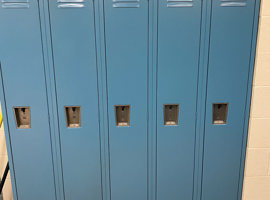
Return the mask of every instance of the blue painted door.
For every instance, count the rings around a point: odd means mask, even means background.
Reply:
[[[157,105],[157,200],[167,200],[192,199],[193,183],[194,158],[195,138],[195,130],[196,108],[198,71],[200,39],[201,15],[201,0],[185,1],[175,1],[159,0],[158,9],[158,50]],[[164,104],[179,104],[178,124],[168,125],[164,125]]]
[[[34,200],[38,199],[42,200],[55,199],[55,188],[52,158],[50,129],[49,125],[45,78],[41,39],[39,12],[39,6],[38,1],[34,0],[9,0],[1,2],[0,13],[1,22],[0,41],[0,57],[2,78],[6,103],[8,127],[5,127],[5,131],[9,130],[15,175],[16,180],[17,190],[18,199],[26,200]],[[17,128],[13,107],[30,107],[31,128]]]
[[[204,159],[202,197],[203,200],[236,200],[237,198],[240,170],[241,153],[243,142],[243,132],[246,101],[248,77],[250,66],[250,57],[255,0],[232,1],[226,0],[212,0],[211,33],[209,55],[208,79],[205,128]],[[212,103],[228,103],[228,109],[227,122],[221,125],[213,124],[213,116]]]
[[[107,72],[109,128],[110,164],[111,188],[111,200],[146,200],[147,198],[147,99],[147,82],[148,62],[147,58],[148,54],[148,0],[137,1],[105,0],[105,29]],[[130,105],[130,126],[116,126],[115,105]]]
[[[50,0],[49,5],[51,24],[51,32],[53,47],[54,66],[58,108],[61,149],[65,198],[70,200],[79,199],[93,199],[98,200],[102,199],[101,194],[101,175],[100,152],[98,103],[97,80],[96,48],[95,39],[94,6],[92,0],[78,1],[62,1]],[[67,106],[81,107],[81,122],[80,127],[67,127],[65,107]]]

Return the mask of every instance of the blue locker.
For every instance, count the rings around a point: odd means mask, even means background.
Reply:
[[[99,128],[98,93],[97,88],[97,72],[94,15],[94,4],[92,0],[76,1],[54,0],[50,0],[49,5],[51,29],[51,34],[54,63],[55,81],[57,97],[59,124],[59,129],[62,160],[63,175],[65,199],[91,199],[102,200],[101,187],[101,174],[100,151]],[[69,114],[76,119],[76,115],[78,121],[69,122]],[[71,107],[71,111],[67,110]]]
[[[52,200],[56,199],[55,194],[54,172],[52,160],[50,128],[48,118],[48,103],[47,101],[41,38],[39,12],[39,6],[38,1],[32,0],[14,0],[1,1],[0,14],[1,21],[0,42],[0,51],[1,75],[4,94],[1,99],[2,107],[6,106],[6,121],[8,125],[5,129],[7,136],[9,133],[10,143],[6,143],[12,153],[14,170],[13,179],[13,186],[18,186],[14,190],[15,197],[21,200],[32,200],[36,199],[43,200]],[[27,123],[22,122],[25,120],[16,114],[26,118]]]
[[[167,200],[192,199],[193,185],[194,158],[195,140],[196,107],[199,58],[201,16],[202,0],[184,1],[175,1],[159,0],[158,11],[158,56],[157,99],[157,200]],[[164,119],[165,114],[164,104],[173,104],[178,105],[178,120],[176,124],[165,124]]]
[[[245,149],[245,133],[253,63],[254,45],[258,0],[97,0],[2,0],[0,10],[1,25],[0,36],[0,62],[2,91],[1,100],[6,115],[5,130],[9,141],[7,145],[10,153],[15,199],[22,200],[86,199],[101,200],[238,200],[241,187],[242,159]]]
[[[148,64],[148,1],[140,1],[104,0],[105,16],[105,34],[106,50],[108,101],[109,133],[110,160],[111,200],[147,200],[147,112],[148,108],[147,103],[147,95],[148,90],[147,86]],[[118,126],[116,121],[117,115],[115,106],[120,106],[125,104],[129,109],[129,125],[122,126]]]
[[[237,199],[240,171],[240,166],[242,151],[245,147],[243,142],[245,111],[247,94],[247,90],[250,66],[253,23],[255,4],[254,0],[233,1],[225,0],[221,1],[215,0],[212,3],[212,13],[211,22],[208,75],[206,109],[203,171],[202,200],[232,200]],[[214,114],[213,104],[224,104],[227,103],[227,119],[221,124],[215,124],[213,120]]]

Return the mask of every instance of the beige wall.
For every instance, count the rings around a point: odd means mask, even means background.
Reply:
[[[251,110],[249,136],[248,142],[246,164],[243,195],[243,200],[270,200],[270,0],[263,0],[261,5],[260,24],[257,51],[257,56],[255,68],[255,75],[253,85],[253,93]]]
[[[3,125],[0,129],[0,177],[2,176],[5,169],[7,160],[8,160],[6,147],[5,140],[4,130]],[[8,175],[8,176],[5,183],[3,190],[3,200],[11,200],[13,199],[12,196],[11,182],[10,175]],[[0,106],[0,110],[1,112],[1,108]],[[0,199],[1,200],[1,197]]]

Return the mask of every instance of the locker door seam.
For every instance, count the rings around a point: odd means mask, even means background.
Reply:
[[[149,127],[150,129],[149,122],[149,90],[150,92],[149,84],[150,66],[150,58],[149,60],[150,52],[150,35],[149,37],[150,31],[150,0],[146,0],[147,2],[147,40],[147,78],[147,88],[146,92],[147,92],[146,96],[147,100],[147,110],[146,117],[147,121],[146,130],[147,134],[146,137],[147,145],[146,150],[147,148],[147,154],[146,159],[147,167],[146,172],[147,170],[146,179],[146,184],[147,190],[146,195],[146,199],[149,200],[149,175],[150,171],[149,166],[149,141],[150,134]]]
[[[149,5],[149,0],[147,0],[148,4],[148,10],[147,17],[148,15],[148,20],[147,29],[148,27],[147,36],[147,96],[146,94],[147,98],[147,137],[146,135],[147,141],[147,174],[146,182],[147,188],[147,200],[150,200],[148,199],[149,195],[149,162],[149,142],[150,142],[149,138],[150,134],[149,127],[149,90],[149,69],[150,64],[149,55],[150,55],[149,52],[150,48],[149,47],[150,40],[149,39],[149,20],[150,20],[149,17],[150,8]]]
[[[95,49],[96,67],[96,73],[97,81],[96,79],[97,84],[97,88],[98,108],[98,118],[99,136],[99,151],[100,169],[100,179],[101,195],[101,199],[103,200],[103,182],[102,175],[103,177],[102,168],[101,150],[101,124],[100,107],[100,96],[99,91],[98,68],[98,60],[97,39],[97,33],[96,18],[96,14],[95,10],[96,10],[95,4],[95,0],[90,1],[92,2],[93,6],[93,10],[94,14],[93,13],[94,20],[93,18],[94,23],[94,27],[95,31],[94,30],[95,40]]]
[[[201,12],[200,19],[200,25],[199,44],[198,51],[197,76],[196,95],[196,102],[195,117],[194,124],[195,128],[194,141],[194,150],[193,169],[193,182],[192,195],[192,199],[194,200],[195,185],[196,179],[195,174],[196,176],[196,170],[198,170],[200,169],[196,169],[197,161],[197,147],[198,149],[197,140],[199,139],[198,134],[200,132],[197,128],[197,121],[199,117],[198,116],[198,111],[199,87],[199,79],[201,71],[200,68],[201,65],[200,62],[202,51],[201,53],[202,42],[202,38],[203,24],[202,26],[203,20],[203,0],[198,0],[198,3],[199,1],[201,7],[200,12]]]
[[[203,144],[202,161],[202,166],[201,183],[201,192],[200,199],[202,200],[203,196],[203,187],[204,169],[205,150],[205,146],[206,124],[206,117],[207,109],[206,111],[207,106],[208,90],[208,83],[209,69],[210,59],[211,43],[212,25],[212,12],[213,4],[212,0],[207,0],[210,1],[210,19],[206,19],[209,20],[209,35],[206,35],[208,39],[208,51],[206,52],[207,54],[207,66],[205,66],[207,70],[207,74],[205,78],[206,82],[205,89],[205,95],[204,114],[204,118],[203,139]]]
[[[107,133],[104,135],[107,135],[107,141],[103,141],[107,143],[108,147],[107,151],[108,161],[108,167],[109,175],[108,173],[109,185],[108,184],[109,192],[109,199],[111,200],[111,175],[110,177],[111,171],[111,166],[110,168],[111,162],[110,144],[110,127],[109,110],[109,102],[108,93],[109,95],[108,88],[108,81],[107,64],[107,52],[106,35],[106,17],[105,8],[105,4],[104,0],[102,0],[103,4],[102,3],[103,9],[103,25],[104,33],[103,31],[104,43],[104,58],[105,64],[104,62],[105,70],[105,77],[106,97],[106,104],[107,128]]]
[[[50,27],[49,25],[49,31],[50,35],[48,36],[50,39],[51,47],[52,65],[53,63],[52,69],[53,73],[53,77],[52,77],[54,81],[54,89],[55,97],[57,118],[57,126],[58,132],[60,157],[61,169],[62,184],[63,190],[63,198],[66,199],[65,195],[65,188],[64,175],[64,171],[62,157],[62,148],[61,141],[60,130],[59,113],[59,109],[57,93],[56,78],[55,72],[54,51],[53,43],[52,28],[51,22],[50,5],[50,1],[48,0],[48,14]]]
[[[50,121],[49,108],[48,88],[46,87],[48,86],[46,74],[45,67],[44,42],[42,35],[42,30],[41,15],[41,11],[40,0],[38,0],[38,6],[40,27],[41,45],[43,65],[44,80],[46,95],[47,112],[48,116],[48,122],[50,134],[50,147],[51,153],[52,159],[51,157],[53,171],[54,183],[55,198],[57,199],[56,184],[55,166],[54,159],[52,143],[52,129]],[[45,30],[46,32],[46,28],[45,26]]]
[[[159,1],[161,0],[157,0],[156,5],[156,17],[155,15],[156,23],[155,29],[156,31],[156,46],[155,53],[153,57],[153,60],[155,56],[155,65],[153,65],[153,69],[155,69],[155,74],[152,76],[155,77],[155,83],[154,81],[155,91],[155,115],[154,119],[155,119],[154,123],[155,131],[154,129],[155,137],[155,160],[155,190],[155,200],[157,200],[157,143],[157,119],[158,121],[157,113],[158,105],[157,100],[158,82],[158,44],[158,28],[159,10]],[[154,49],[153,47],[153,51],[154,53]],[[153,43],[154,45],[154,42]]]

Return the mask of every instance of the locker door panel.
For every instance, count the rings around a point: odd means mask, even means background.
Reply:
[[[196,105],[198,69],[199,58],[201,15],[201,0],[185,1],[173,1],[159,0],[158,21],[158,64],[157,103],[157,174],[157,196],[159,200],[167,200],[192,199],[194,161]],[[165,104],[174,104],[179,106],[178,117],[177,124],[166,125],[164,119],[166,112],[164,108]]]
[[[51,146],[51,142],[48,115],[48,110],[43,59],[42,50],[38,1],[31,1],[10,1],[7,3],[2,2],[0,9],[1,26],[0,37],[0,58],[7,113],[9,127],[5,127],[5,131],[10,131],[11,146],[14,164],[14,169],[17,188],[18,199],[34,200],[38,199],[42,200],[55,199],[55,190]],[[13,107],[30,107],[30,112],[31,126],[21,126],[18,120],[18,129],[16,125],[15,115]]]
[[[241,153],[243,141],[243,130],[247,91],[248,75],[250,67],[250,56],[252,36],[253,20],[255,1],[251,0],[235,1],[222,1],[214,0],[212,7],[211,32],[209,56],[207,97],[206,110],[204,156],[202,200],[229,200],[227,199],[236,200],[237,196],[239,180]],[[227,116],[227,121],[223,124],[213,124],[213,105],[211,105],[217,103],[228,103]]]
[[[111,196],[112,200],[143,200],[147,198],[147,103],[147,76],[148,66],[147,62],[148,48],[148,0],[136,1],[117,1],[105,0],[105,29],[106,45],[107,67],[108,102],[109,116],[109,129],[110,161],[111,191]],[[130,105],[130,124],[126,126],[117,126],[116,123],[115,105]]]
[[[96,56],[95,37],[94,8],[92,0],[78,1],[59,1],[51,0],[49,5],[53,46],[54,66],[58,108],[61,147],[63,171],[64,187],[66,199],[93,199],[97,200],[102,199],[101,194],[101,175],[99,129],[98,98],[97,85],[97,75]],[[72,126],[68,127],[67,120],[69,122],[67,114],[72,117],[76,118],[76,112],[80,121],[77,126]],[[67,106],[71,106],[71,110],[68,110]],[[73,117],[72,111],[75,113]]]

